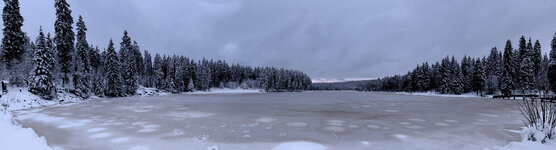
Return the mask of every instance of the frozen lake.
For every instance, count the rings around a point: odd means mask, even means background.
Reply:
[[[358,92],[303,92],[297,93],[214,94],[210,95],[173,95],[150,97],[121,98],[89,101],[61,106],[15,112],[16,120],[25,127],[31,127],[41,136],[46,138],[50,146],[61,149],[106,150],[133,150],[168,149],[182,150],[186,149],[203,150],[216,147],[220,150],[267,149],[280,150],[294,148],[300,148],[304,150],[321,149],[343,150],[374,149],[477,149],[502,147],[511,141],[520,141],[520,134],[515,132],[523,125],[517,106],[514,101],[471,98],[455,98],[401,95],[392,93]]]

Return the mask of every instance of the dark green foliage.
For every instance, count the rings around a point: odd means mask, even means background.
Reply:
[[[12,65],[12,61],[15,60],[21,61],[25,50],[25,34],[21,29],[24,20],[20,13],[19,0],[4,0],[5,6],[3,9],[3,13],[2,15],[4,28],[3,30],[2,47],[3,51],[2,58],[2,62],[5,63],[7,68],[10,69]]]

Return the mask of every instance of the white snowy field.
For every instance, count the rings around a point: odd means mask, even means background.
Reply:
[[[169,95],[150,97],[137,97],[87,101],[72,105],[17,111],[15,119],[25,127],[31,127],[41,136],[45,137],[49,145],[57,149],[208,149],[272,149],[276,150],[367,149],[514,149],[520,145],[504,147],[510,142],[520,141],[521,117],[514,102],[486,99],[443,97],[413,96],[388,93],[359,92],[303,92],[299,93],[259,93],[225,94]]]

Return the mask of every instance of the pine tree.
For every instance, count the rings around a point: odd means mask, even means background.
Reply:
[[[153,72],[154,74],[152,60],[151,54],[147,51],[145,49],[144,54],[144,81],[144,86],[147,87],[153,87],[154,85]]]
[[[25,51],[25,34],[21,29],[24,20],[20,13],[19,0],[4,0],[5,4],[2,15],[3,19],[4,27],[3,31],[2,46],[3,51],[2,62],[6,64],[7,69],[11,69],[12,63],[13,60],[22,61],[22,56]]]
[[[472,85],[473,89],[477,94],[481,94],[485,87],[485,72],[483,64],[482,64],[480,59],[477,59],[474,64],[474,73],[472,81]]]
[[[105,92],[104,92],[106,96],[113,97],[123,96],[124,95],[122,85],[122,79],[120,73],[120,67],[118,57],[118,55],[115,50],[114,47],[112,40],[110,40],[107,51],[106,52],[106,56],[104,64],[106,77],[106,87]]]
[[[134,41],[132,46],[132,50],[134,58],[136,71],[137,73],[135,74],[138,82],[142,82],[144,77],[144,71],[145,69],[143,57],[141,54],[140,48],[136,41]],[[143,83],[142,83],[140,84],[145,84]]]
[[[542,60],[541,63],[541,69],[539,72],[539,76],[538,74],[539,80],[538,78],[539,85],[539,89],[546,93],[548,93],[550,89],[550,83],[548,79],[548,73],[550,61],[547,55],[544,55]]]
[[[541,62],[542,60],[541,47],[540,43],[537,39],[536,41],[533,48],[533,52],[532,60],[534,63],[534,74],[539,74],[539,72],[541,68]]]
[[[154,58],[153,69],[154,73],[153,74],[155,78],[154,83],[156,88],[158,89],[162,89],[164,86],[164,75],[162,65],[162,59],[160,55],[160,54],[156,53]]]
[[[53,55],[52,51],[47,48],[47,44],[43,33],[41,28],[39,32],[39,35],[36,40],[36,44],[37,49],[34,54],[34,61],[35,67],[32,72],[32,76],[29,79],[29,91],[34,94],[41,96],[42,98],[50,100],[55,96],[55,90],[54,86],[52,82],[52,78],[51,71],[53,67],[53,62],[49,61]]]
[[[120,53],[124,53],[119,55],[122,63],[122,72],[122,76],[124,83],[124,92],[129,95],[133,95],[136,92],[137,88],[137,70],[136,66],[137,66],[135,59],[136,57],[132,54],[134,54],[133,49],[131,44],[131,40],[128,35],[127,31],[124,31],[124,35],[122,38],[121,46],[120,49]]]
[[[71,10],[69,9],[70,5],[64,0],[55,0],[56,14],[56,19],[54,27],[55,27],[55,35],[54,39],[56,47],[58,54],[58,62],[60,66],[60,71],[64,73],[62,85],[65,86],[68,80],[67,74],[71,72],[72,60],[72,55],[74,51],[74,41],[75,39],[72,25],[73,23],[73,19],[71,15]]]
[[[550,84],[550,89],[554,92],[556,92],[556,34],[555,34],[552,41],[551,42],[550,60],[550,62],[548,70],[548,80]]]
[[[455,78],[453,84],[453,93],[457,95],[462,94],[464,91],[464,89],[463,76],[461,71],[457,71],[456,75],[455,73]]]
[[[504,67],[501,82],[501,90],[504,95],[510,95],[513,93],[511,92],[514,88],[514,78],[513,78],[515,73],[514,68],[514,57],[512,45],[510,40],[508,40],[505,47],[504,52],[504,59],[503,63]]]
[[[80,15],[77,23],[76,50],[74,57],[73,68],[74,66],[73,79],[75,93],[79,96],[87,99],[91,83],[89,83],[91,78],[90,73],[91,69],[90,64],[90,48],[86,39],[86,33],[87,29],[84,22],[82,17]]]

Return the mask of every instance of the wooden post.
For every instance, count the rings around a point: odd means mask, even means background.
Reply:
[[[1,92],[2,94],[6,94],[7,92],[7,86],[5,82],[3,81],[1,81]]]

